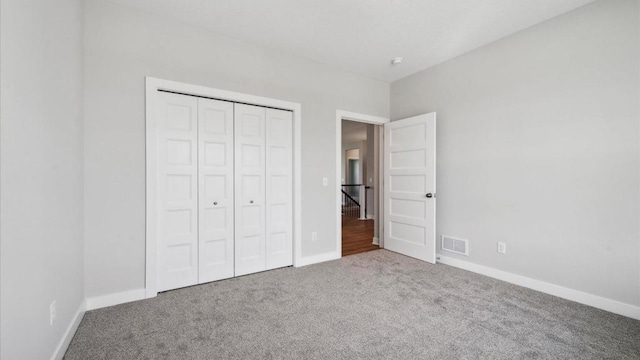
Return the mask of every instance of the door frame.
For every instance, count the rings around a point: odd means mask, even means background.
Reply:
[[[382,126],[386,123],[390,122],[390,118],[381,117],[340,110],[336,110],[336,205],[336,248],[337,258],[342,258],[342,226],[341,203],[341,187],[342,181],[341,177],[342,161],[342,121],[345,120]],[[384,145],[383,141],[384,131],[379,131],[378,148],[379,161],[378,198],[379,207],[376,209],[378,217],[378,240],[380,247],[383,247],[384,240],[383,223],[381,220],[380,213],[383,209],[383,186],[384,172],[382,151]]]
[[[156,130],[157,120],[158,94],[159,90],[194,96],[202,97],[292,111],[293,115],[293,266],[302,266],[301,235],[301,121],[301,104],[269,98],[179,82],[151,77],[145,77],[145,86],[146,154],[146,204],[145,213],[146,223],[145,244],[146,248],[145,269],[145,298],[151,298],[157,296],[157,239],[156,231],[157,227],[157,192],[155,180],[157,171],[155,161],[148,161],[152,159],[157,159],[157,153],[155,143],[157,137]]]

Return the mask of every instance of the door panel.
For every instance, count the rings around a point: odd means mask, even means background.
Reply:
[[[292,246],[293,238],[292,234],[293,228],[292,222],[293,180],[293,112],[266,108],[266,234],[266,268],[271,269],[293,265],[293,257]]]
[[[159,96],[159,104],[157,138],[158,160],[157,168],[158,208],[158,290],[162,291],[197,284],[198,280],[197,177],[197,99],[192,97],[161,92]]]
[[[158,290],[163,291],[291,265],[293,261],[293,112],[169,93],[159,92],[157,137],[158,227]]]
[[[237,276],[266,270],[265,245],[265,119],[266,109],[261,107],[241,104],[234,104],[235,150],[235,276]]]
[[[233,277],[234,275],[234,187],[233,160],[234,156],[233,103],[202,98],[198,98],[199,179],[199,283],[203,283]]]
[[[436,203],[435,194],[436,190],[435,173],[436,119],[435,112],[385,124],[384,150],[385,184],[384,190],[385,198],[384,215],[385,249],[397,252],[432,263],[436,261],[435,229]],[[429,192],[433,197],[426,197]]]

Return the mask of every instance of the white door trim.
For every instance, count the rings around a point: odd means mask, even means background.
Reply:
[[[341,186],[342,150],[342,120],[346,120],[377,125],[384,125],[385,123],[390,122],[390,118],[386,118],[340,110],[336,110],[336,115],[336,202],[335,208],[336,210],[336,258],[342,258],[342,218],[340,209],[341,201]],[[383,234],[382,221],[379,221],[379,240],[381,245],[383,241]],[[382,181],[384,173],[381,166],[379,173],[379,184],[383,184]],[[378,193],[379,198],[382,199],[383,193],[383,186],[379,186]],[[378,215],[382,210],[383,202],[379,201]],[[383,143],[379,141],[379,151],[382,151]],[[382,166],[382,159],[379,165]],[[381,155],[380,159],[384,158]],[[378,216],[380,220],[382,218]]]
[[[293,242],[293,266],[302,266],[301,245],[301,104],[218,89],[149,77],[145,77],[146,135],[146,229],[145,298],[157,297],[157,236],[156,232],[157,220],[156,185],[152,174],[156,173],[156,163],[148,159],[157,159],[155,145],[157,116],[158,90],[167,91],[190,95],[288,110],[293,112],[293,135],[294,139],[293,148]]]

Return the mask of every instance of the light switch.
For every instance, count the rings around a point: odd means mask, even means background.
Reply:
[[[326,177],[324,177],[323,176],[322,181],[323,186],[328,186],[328,178]]]

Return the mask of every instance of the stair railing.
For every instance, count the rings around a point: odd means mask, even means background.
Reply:
[[[349,217],[358,218],[359,216],[361,206],[352,196],[343,189],[342,192],[342,214]]]
[[[344,184],[342,187],[342,211],[345,215],[358,218],[362,220],[366,220],[366,212],[367,208],[366,199],[366,186],[363,184]]]

